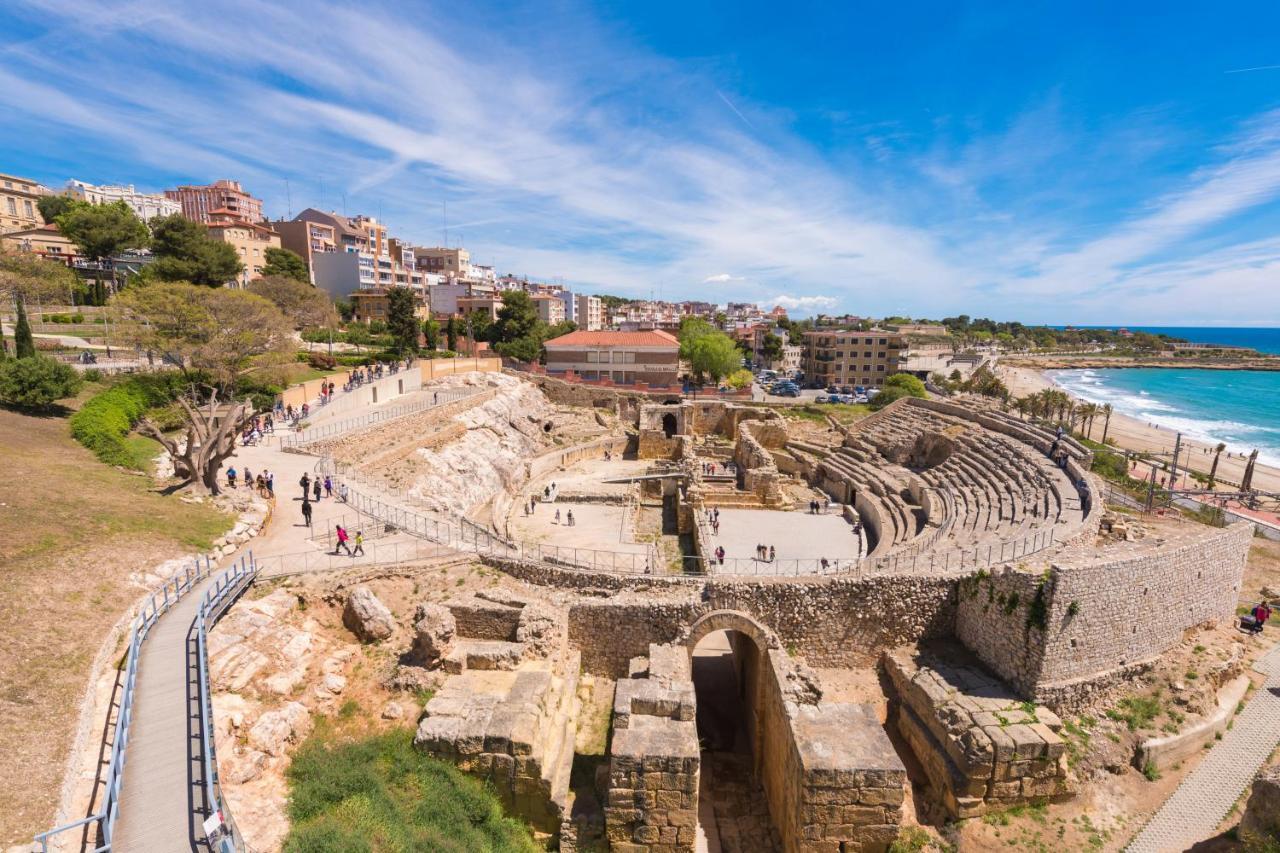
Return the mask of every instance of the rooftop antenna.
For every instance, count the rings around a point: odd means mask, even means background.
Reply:
[[[444,240],[443,247],[447,249],[449,244],[448,235],[447,210],[447,199],[442,201],[443,213],[443,238]]]
[[[347,215],[347,211],[345,191],[342,191],[342,202],[343,216],[346,217]]]
[[[321,207],[325,206],[325,190],[323,176],[320,179],[320,193]]]
[[[289,180],[285,178],[287,200],[288,218],[292,220],[291,192]]]

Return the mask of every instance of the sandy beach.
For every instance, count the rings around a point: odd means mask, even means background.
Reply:
[[[1171,455],[1174,447],[1176,434],[1173,430],[1147,423],[1117,412],[1112,415],[1107,437],[1122,448],[1137,451],[1165,452]],[[1031,368],[1002,366],[997,366],[996,373],[1014,396],[1025,396],[1049,387],[1066,390],[1056,385],[1040,371]],[[1214,444],[1189,439],[1184,436],[1179,461],[1180,470],[1189,465],[1191,469],[1207,475],[1212,464]],[[1224,451],[1219,464],[1218,477],[1236,483],[1241,481],[1247,459],[1238,453],[1229,457]],[[1265,491],[1280,491],[1280,469],[1258,463],[1255,469],[1253,487]],[[1100,416],[1093,422],[1091,438],[1098,440],[1102,439],[1103,420]],[[1189,477],[1180,477],[1179,487],[1195,488],[1197,483]]]

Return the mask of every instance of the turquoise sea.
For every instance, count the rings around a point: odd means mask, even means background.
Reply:
[[[1269,354],[1280,354],[1280,328],[1256,327],[1178,327],[1128,326],[1129,330],[1168,335],[1193,342],[1245,347]],[[1121,328],[1114,326],[1078,326],[1075,328]]]
[[[1116,411],[1138,419],[1182,432],[1192,439],[1209,442],[1224,442],[1232,452],[1247,452],[1258,448],[1260,461],[1280,466],[1280,372],[1191,369],[1139,368],[1048,370],[1047,375],[1065,390],[1082,399],[1101,404],[1110,403]]]

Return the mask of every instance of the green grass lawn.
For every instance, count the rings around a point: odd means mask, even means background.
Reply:
[[[865,417],[871,413],[870,407],[865,404],[810,404],[801,406],[790,406],[778,407],[778,411],[786,417],[799,420],[806,420],[817,423],[826,423],[826,416],[830,415],[838,422],[842,424],[850,424]]]
[[[423,755],[412,747],[412,729],[401,729],[360,739],[344,740],[334,737],[327,721],[321,720],[312,736],[300,746],[288,771],[290,832],[282,848],[289,853],[409,853],[414,850],[438,853],[468,853],[475,851],[522,853],[539,850],[525,824],[504,815],[497,797],[480,782],[461,773],[451,765]]]

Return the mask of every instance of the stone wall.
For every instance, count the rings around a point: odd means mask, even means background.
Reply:
[[[785,428],[770,421],[751,420],[740,423],[737,428],[734,459],[739,472],[741,488],[753,494],[766,506],[780,506],[787,501],[781,487],[781,475],[774,462],[772,454],[758,436],[762,435],[771,440],[777,448],[785,444]]]
[[[1251,526],[1243,523],[1222,529],[1194,526],[1174,540],[1119,545],[1104,558],[1055,564],[1046,575],[1007,568],[962,583],[956,622],[957,637],[989,667],[1015,686],[1023,695],[1064,711],[1082,706],[1101,691],[1142,670],[1160,654],[1179,643],[1186,628],[1233,619],[1252,534]]]
[[[893,715],[898,729],[915,754],[952,818],[970,818],[993,808],[1005,808],[1028,801],[1070,797],[1075,789],[1066,764],[1065,741],[1058,735],[1063,722],[1045,707],[1028,707],[997,680],[953,653],[948,655],[902,650],[886,652],[882,659],[897,700]]]

